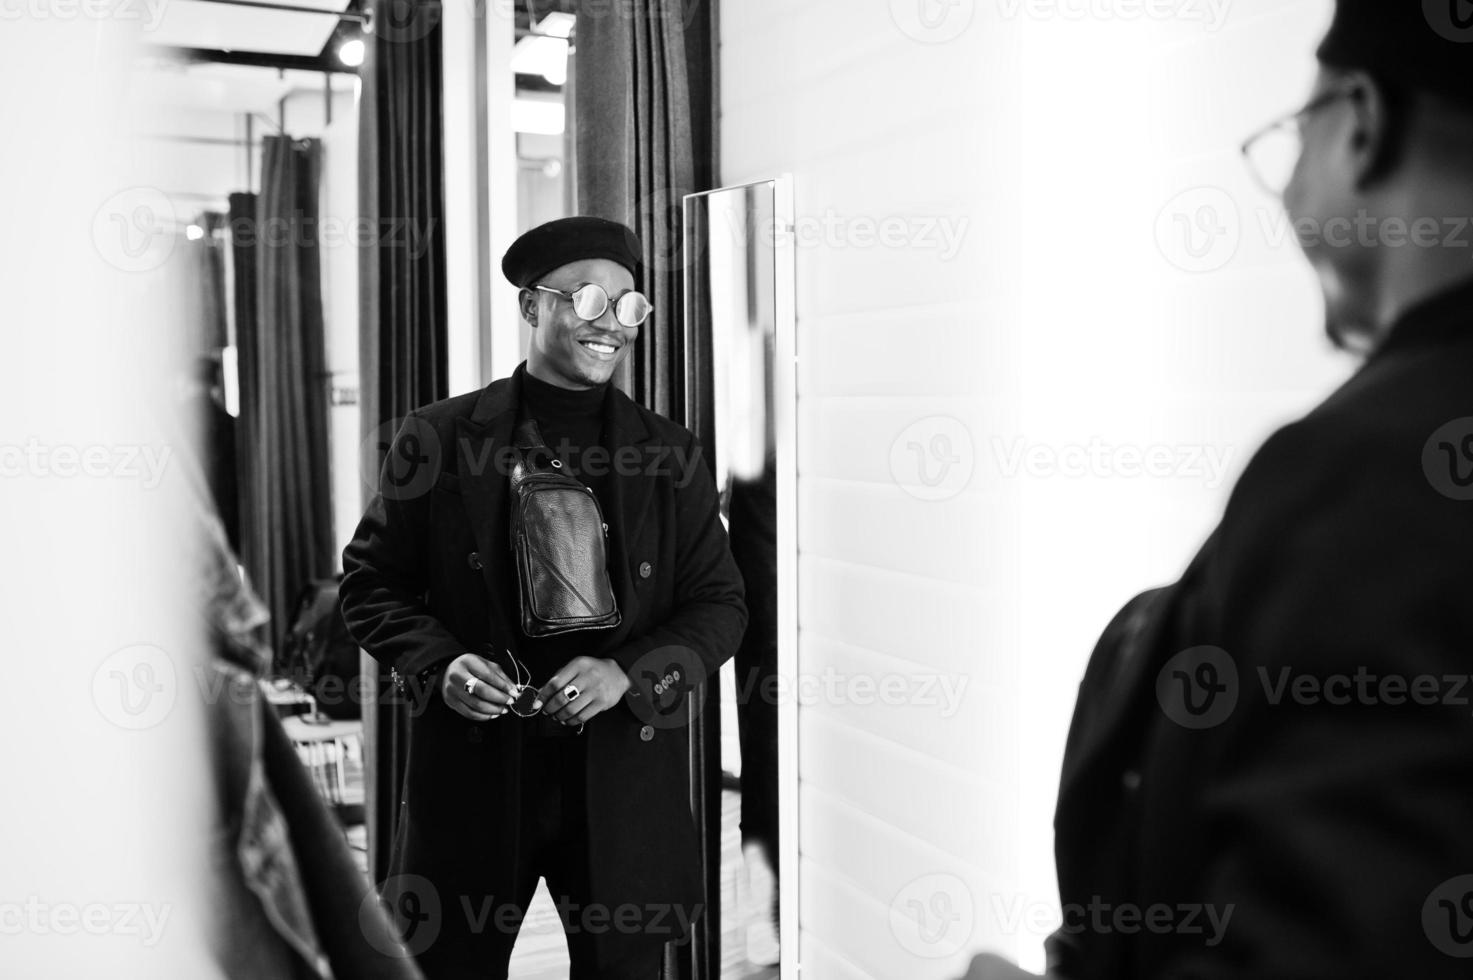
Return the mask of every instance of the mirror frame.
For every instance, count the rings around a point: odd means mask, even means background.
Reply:
[[[682,204],[683,227],[687,236],[694,227],[693,208],[704,198],[727,192],[766,187],[771,191],[773,206],[774,309],[772,417],[776,463],[778,645],[777,674],[789,691],[797,691],[798,661],[797,365],[798,361],[794,192],[792,176],[784,174],[773,178],[732,185],[684,196]],[[779,942],[782,980],[798,980],[800,774],[799,769],[797,701],[792,697],[779,699],[778,710],[779,886]],[[686,377],[696,367],[689,362],[697,331],[689,301],[694,263],[685,264],[687,306],[683,318]],[[720,473],[725,451],[718,437],[715,449]],[[697,406],[686,404],[687,418],[692,418]]]

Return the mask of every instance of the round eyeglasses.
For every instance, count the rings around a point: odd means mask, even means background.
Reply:
[[[1264,191],[1275,197],[1282,197],[1293,178],[1304,149],[1304,126],[1312,115],[1342,97],[1353,97],[1359,94],[1356,86],[1342,86],[1325,92],[1294,112],[1274,121],[1245,140],[1240,148],[1251,174]]]
[[[595,283],[589,283],[569,292],[538,284],[536,289],[571,300],[575,314],[581,319],[591,322],[601,317],[610,306],[610,297],[603,287]],[[613,305],[616,320],[625,327],[636,327],[642,325],[652,312],[652,305],[646,296],[636,291],[630,291],[621,295]]]

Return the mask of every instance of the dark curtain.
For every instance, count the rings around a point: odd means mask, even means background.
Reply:
[[[641,404],[692,428],[710,453],[715,445],[710,423],[711,386],[708,339],[697,338],[688,348],[684,332],[682,199],[686,194],[711,188],[715,183],[714,116],[713,4],[686,0],[625,0],[619,4],[596,3],[578,17],[572,86],[576,140],[577,212],[622,221],[638,232],[644,250],[641,286],[656,307],[632,353],[615,375],[615,382]],[[721,794],[719,685],[715,677],[707,686],[705,706],[692,730],[692,806],[703,832],[706,905],[693,945],[667,953],[666,976],[714,980],[720,976],[720,882]],[[684,361],[693,354],[689,375]]]
[[[681,344],[684,260],[680,219],[683,195],[712,187],[710,31],[710,6],[678,0],[626,0],[617,4],[597,3],[589,16],[578,18],[574,66],[577,212],[625,222],[640,235],[646,266],[641,286],[656,307],[631,357],[622,364],[614,380],[626,391],[660,414],[683,421],[688,392]]]
[[[445,313],[446,291],[442,160],[440,4],[421,0],[370,0],[375,29],[367,38],[360,109],[360,216],[377,232],[360,253],[360,376],[363,452],[375,455],[364,462],[364,472],[379,473],[387,439],[379,439],[386,424],[448,394]],[[408,737],[407,714],[395,694],[387,669],[365,657],[362,668],[376,679],[363,710],[368,772],[366,810],[370,871],[378,881],[386,874],[398,808]],[[423,241],[423,250],[409,247]]]
[[[242,365],[241,408],[241,480],[245,487],[241,518],[242,560],[271,613],[270,636],[278,656],[301,588],[314,579],[330,576],[334,567],[327,429],[327,381],[317,233],[321,146],[315,141],[276,136],[263,140],[262,186],[253,217],[231,228],[239,249],[245,239],[254,258],[254,314],[236,321]],[[244,202],[248,195],[233,195],[231,207]],[[246,285],[237,281],[238,294]]]
[[[254,413],[245,410],[244,393],[260,391],[259,371],[254,348],[248,341],[255,336],[257,282],[255,220],[258,196],[253,193],[230,193],[227,226],[233,283],[233,308],[236,330],[238,391],[241,395],[241,409],[235,423],[236,525],[233,547],[243,560],[246,551],[244,539],[251,525],[255,497],[253,485],[247,477],[251,466],[250,447],[255,446],[259,438]]]

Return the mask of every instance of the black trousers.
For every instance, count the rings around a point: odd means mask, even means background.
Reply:
[[[660,980],[664,944],[641,934],[609,936],[617,961],[597,968],[594,950],[596,930],[609,930],[609,916],[592,917],[589,897],[585,781],[586,753],[581,735],[540,735],[525,739],[521,808],[522,839],[515,879],[515,894],[490,897],[474,916],[447,915],[436,941],[417,958],[427,980],[506,980],[515,941],[540,878],[545,878],[567,937],[572,980]]]

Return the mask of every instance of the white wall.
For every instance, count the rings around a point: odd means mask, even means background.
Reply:
[[[0,743],[5,746],[4,804],[0,806],[0,977],[141,977],[217,975],[206,944],[214,793],[198,677],[208,648],[200,614],[209,588],[196,550],[185,451],[172,420],[177,363],[167,355],[184,303],[164,265],[190,263],[173,228],[163,222],[153,163],[158,143],[132,139],[124,74],[137,56],[126,19],[35,7],[7,11],[0,32],[0,78],[8,145],[0,171],[7,232],[0,240],[0,321],[5,325],[0,367],[0,613],[7,625],[5,682],[0,687]]]
[[[1217,518],[1233,479],[1271,429],[1311,405],[1351,368],[1322,341],[1315,284],[1237,158],[1242,137],[1303,100],[1313,71],[1312,46],[1328,20],[1329,0],[1238,0],[1148,5],[1132,1],[745,0],[721,5],[722,181],[728,185],[790,171],[795,176],[798,222],[800,672],[819,684],[800,704],[800,954],[804,975],[825,978],[955,977],[976,948],[998,949],[1041,969],[1040,942],[1057,917],[1050,824],[1064,739],[1084,661],[1107,618],[1133,593],[1175,577]],[[962,696],[953,711],[937,692],[946,684]],[[1142,474],[1136,453],[1151,452],[1156,475]],[[887,704],[863,685],[893,685]]]

